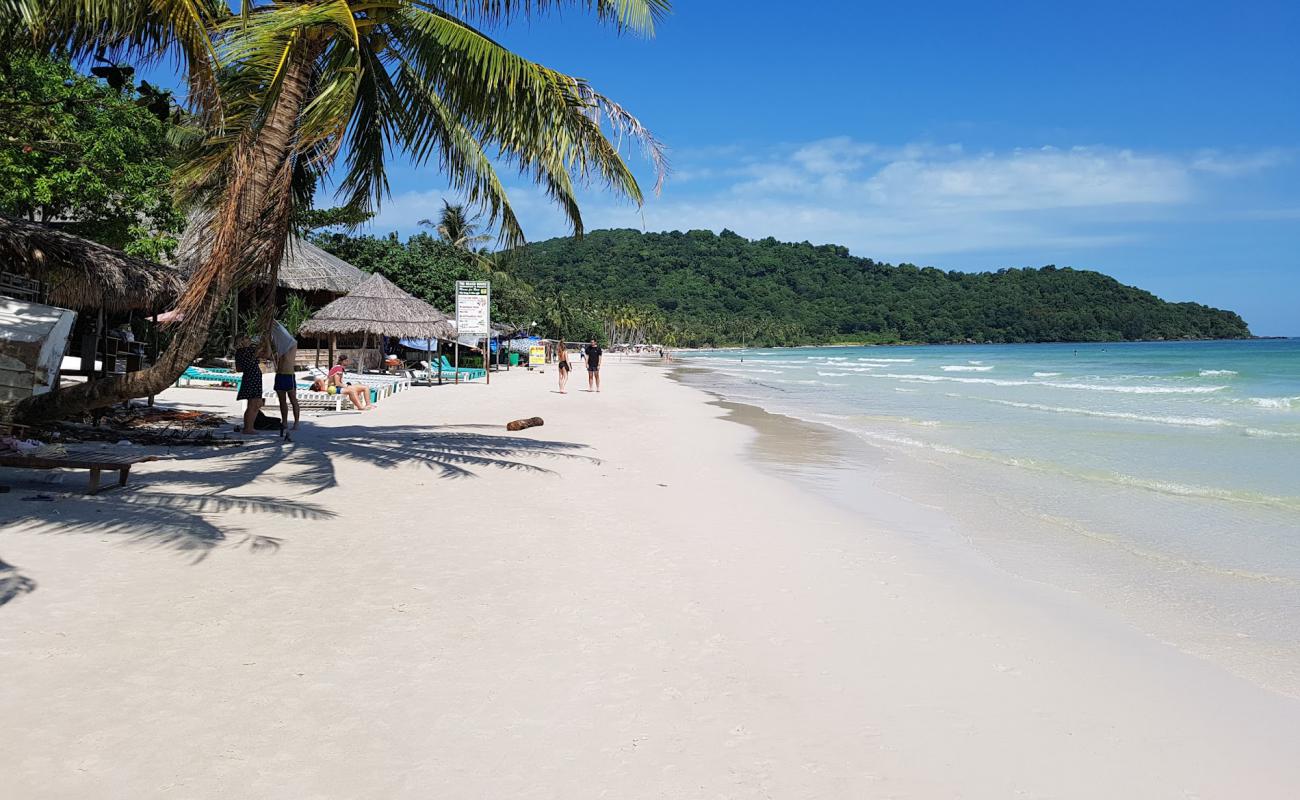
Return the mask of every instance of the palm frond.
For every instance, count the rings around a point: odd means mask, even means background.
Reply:
[[[529,18],[570,7],[576,7],[593,13],[599,20],[613,24],[620,29],[652,37],[657,22],[661,20],[671,11],[671,0],[455,0],[451,2],[438,4],[449,12],[464,19],[490,25],[499,25],[516,18]]]

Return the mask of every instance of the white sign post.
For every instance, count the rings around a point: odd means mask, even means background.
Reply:
[[[489,339],[491,334],[490,321],[490,310],[491,288],[489,281],[456,281],[456,318],[458,343],[472,342],[475,346],[480,339],[484,340],[484,370],[490,384]],[[458,356],[460,348],[456,350],[456,380],[459,381]]]

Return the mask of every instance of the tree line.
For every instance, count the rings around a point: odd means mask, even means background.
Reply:
[[[904,264],[892,265],[850,255],[846,247],[747,239],[729,231],[643,233],[633,230],[600,230],[579,238],[554,239],[527,245],[516,254],[515,277],[529,283],[538,296],[560,294],[599,306],[612,303],[638,308],[645,316],[659,315],[669,343],[684,345],[778,345],[845,342],[1026,342],[1241,338],[1251,336],[1246,323],[1235,313],[1194,303],[1171,303],[1098,272],[1053,266],[968,273]]]

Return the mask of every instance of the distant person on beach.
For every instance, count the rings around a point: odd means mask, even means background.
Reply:
[[[570,377],[571,367],[568,357],[567,351],[563,342],[559,342],[557,350],[559,393],[567,393],[565,388]]]
[[[298,348],[296,338],[278,321],[273,321],[271,331],[272,344],[276,355],[276,369],[273,388],[278,398],[285,435],[287,436],[289,406],[292,405],[294,422],[291,430],[298,430],[300,419],[300,408],[296,390],[296,365]]]
[[[593,338],[584,350],[589,386],[589,391],[600,392],[600,365],[603,351]]]
[[[258,343],[250,337],[244,336],[237,340],[234,356],[235,368],[242,373],[237,399],[247,401],[241,433],[250,436],[257,434],[254,424],[259,412],[264,405],[261,368],[258,356]]]
[[[368,389],[345,382],[344,377],[349,360],[348,355],[340,355],[337,364],[330,369],[326,381],[326,391],[332,394],[343,394],[360,410],[367,410],[371,407]]]

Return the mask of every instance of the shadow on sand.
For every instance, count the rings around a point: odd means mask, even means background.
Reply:
[[[21,525],[42,534],[93,534],[118,536],[130,545],[173,549],[198,564],[220,546],[268,554],[277,552],[283,543],[280,538],[247,533],[231,520],[245,514],[269,514],[291,519],[329,520],[337,515],[312,499],[314,495],[339,486],[336,465],[348,460],[390,469],[413,465],[429,469],[440,479],[469,479],[483,470],[506,470],[532,474],[552,474],[553,470],[522,459],[596,459],[580,454],[586,445],[485,433],[502,429],[494,425],[422,426],[351,426],[328,428],[306,425],[289,444],[273,436],[262,437],[236,449],[194,448],[173,455],[172,459],[139,471],[130,487],[93,496],[75,493],[30,470],[0,470],[0,476],[14,490],[0,497],[0,530]],[[16,568],[0,560],[0,606],[35,589],[36,583]],[[69,475],[67,486],[77,485],[79,475]],[[244,491],[257,482],[260,494]]]

